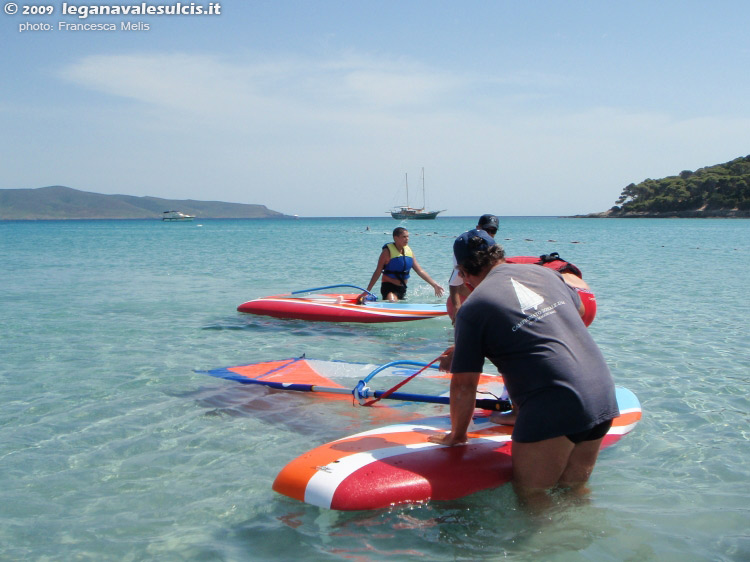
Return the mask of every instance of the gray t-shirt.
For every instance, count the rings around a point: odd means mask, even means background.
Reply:
[[[576,291],[567,285],[558,272],[535,265],[505,263],[495,267],[465,301],[456,318],[455,351],[451,370],[455,373],[482,371],[485,357],[489,359],[503,376],[511,399],[519,406],[519,415],[514,428],[513,440],[531,442],[584,431],[619,415],[612,376],[601,353],[578,314],[580,300]]]

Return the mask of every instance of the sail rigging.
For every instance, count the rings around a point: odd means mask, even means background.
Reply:
[[[405,174],[406,180],[406,205],[395,207],[389,212],[394,219],[404,220],[405,219],[419,219],[424,220],[435,219],[439,213],[443,212],[445,210],[431,211],[426,211],[426,195],[424,175],[424,167],[421,171],[423,202],[423,204],[421,208],[410,207],[409,202],[408,174]]]

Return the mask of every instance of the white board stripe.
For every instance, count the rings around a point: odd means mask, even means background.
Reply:
[[[608,432],[608,434],[620,435],[624,435],[630,432],[636,426],[638,422],[633,423],[628,425],[622,426],[613,426]]]
[[[450,429],[450,419],[446,417],[441,423],[431,419],[429,424],[409,423],[396,424],[389,426],[368,430],[336,441],[350,440],[354,438],[371,435],[378,435],[396,433],[401,433],[419,431],[425,431],[446,430]]]

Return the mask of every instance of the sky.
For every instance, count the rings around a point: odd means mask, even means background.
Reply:
[[[215,7],[212,15],[96,15],[96,6],[174,6],[178,2],[70,2],[29,0],[4,1],[0,27],[0,190],[58,185],[99,193],[261,204],[279,212],[304,216],[384,216],[392,206],[405,204],[407,177],[410,205],[422,207],[422,168],[427,207],[451,216],[533,216],[582,214],[610,209],[626,185],[717,164],[750,154],[750,1],[609,1],[239,0],[182,2],[183,6]],[[114,23],[115,31],[81,28]],[[41,6],[53,13],[23,14]]]

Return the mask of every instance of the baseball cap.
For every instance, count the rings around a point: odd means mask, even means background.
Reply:
[[[489,229],[493,229],[497,231],[499,225],[499,221],[496,215],[488,214],[483,214],[479,219],[477,224],[480,228],[484,230]]]
[[[453,245],[454,255],[459,266],[467,259],[476,252],[487,249],[492,246],[496,245],[495,241],[488,233],[483,230],[472,229],[464,233],[457,237]]]

